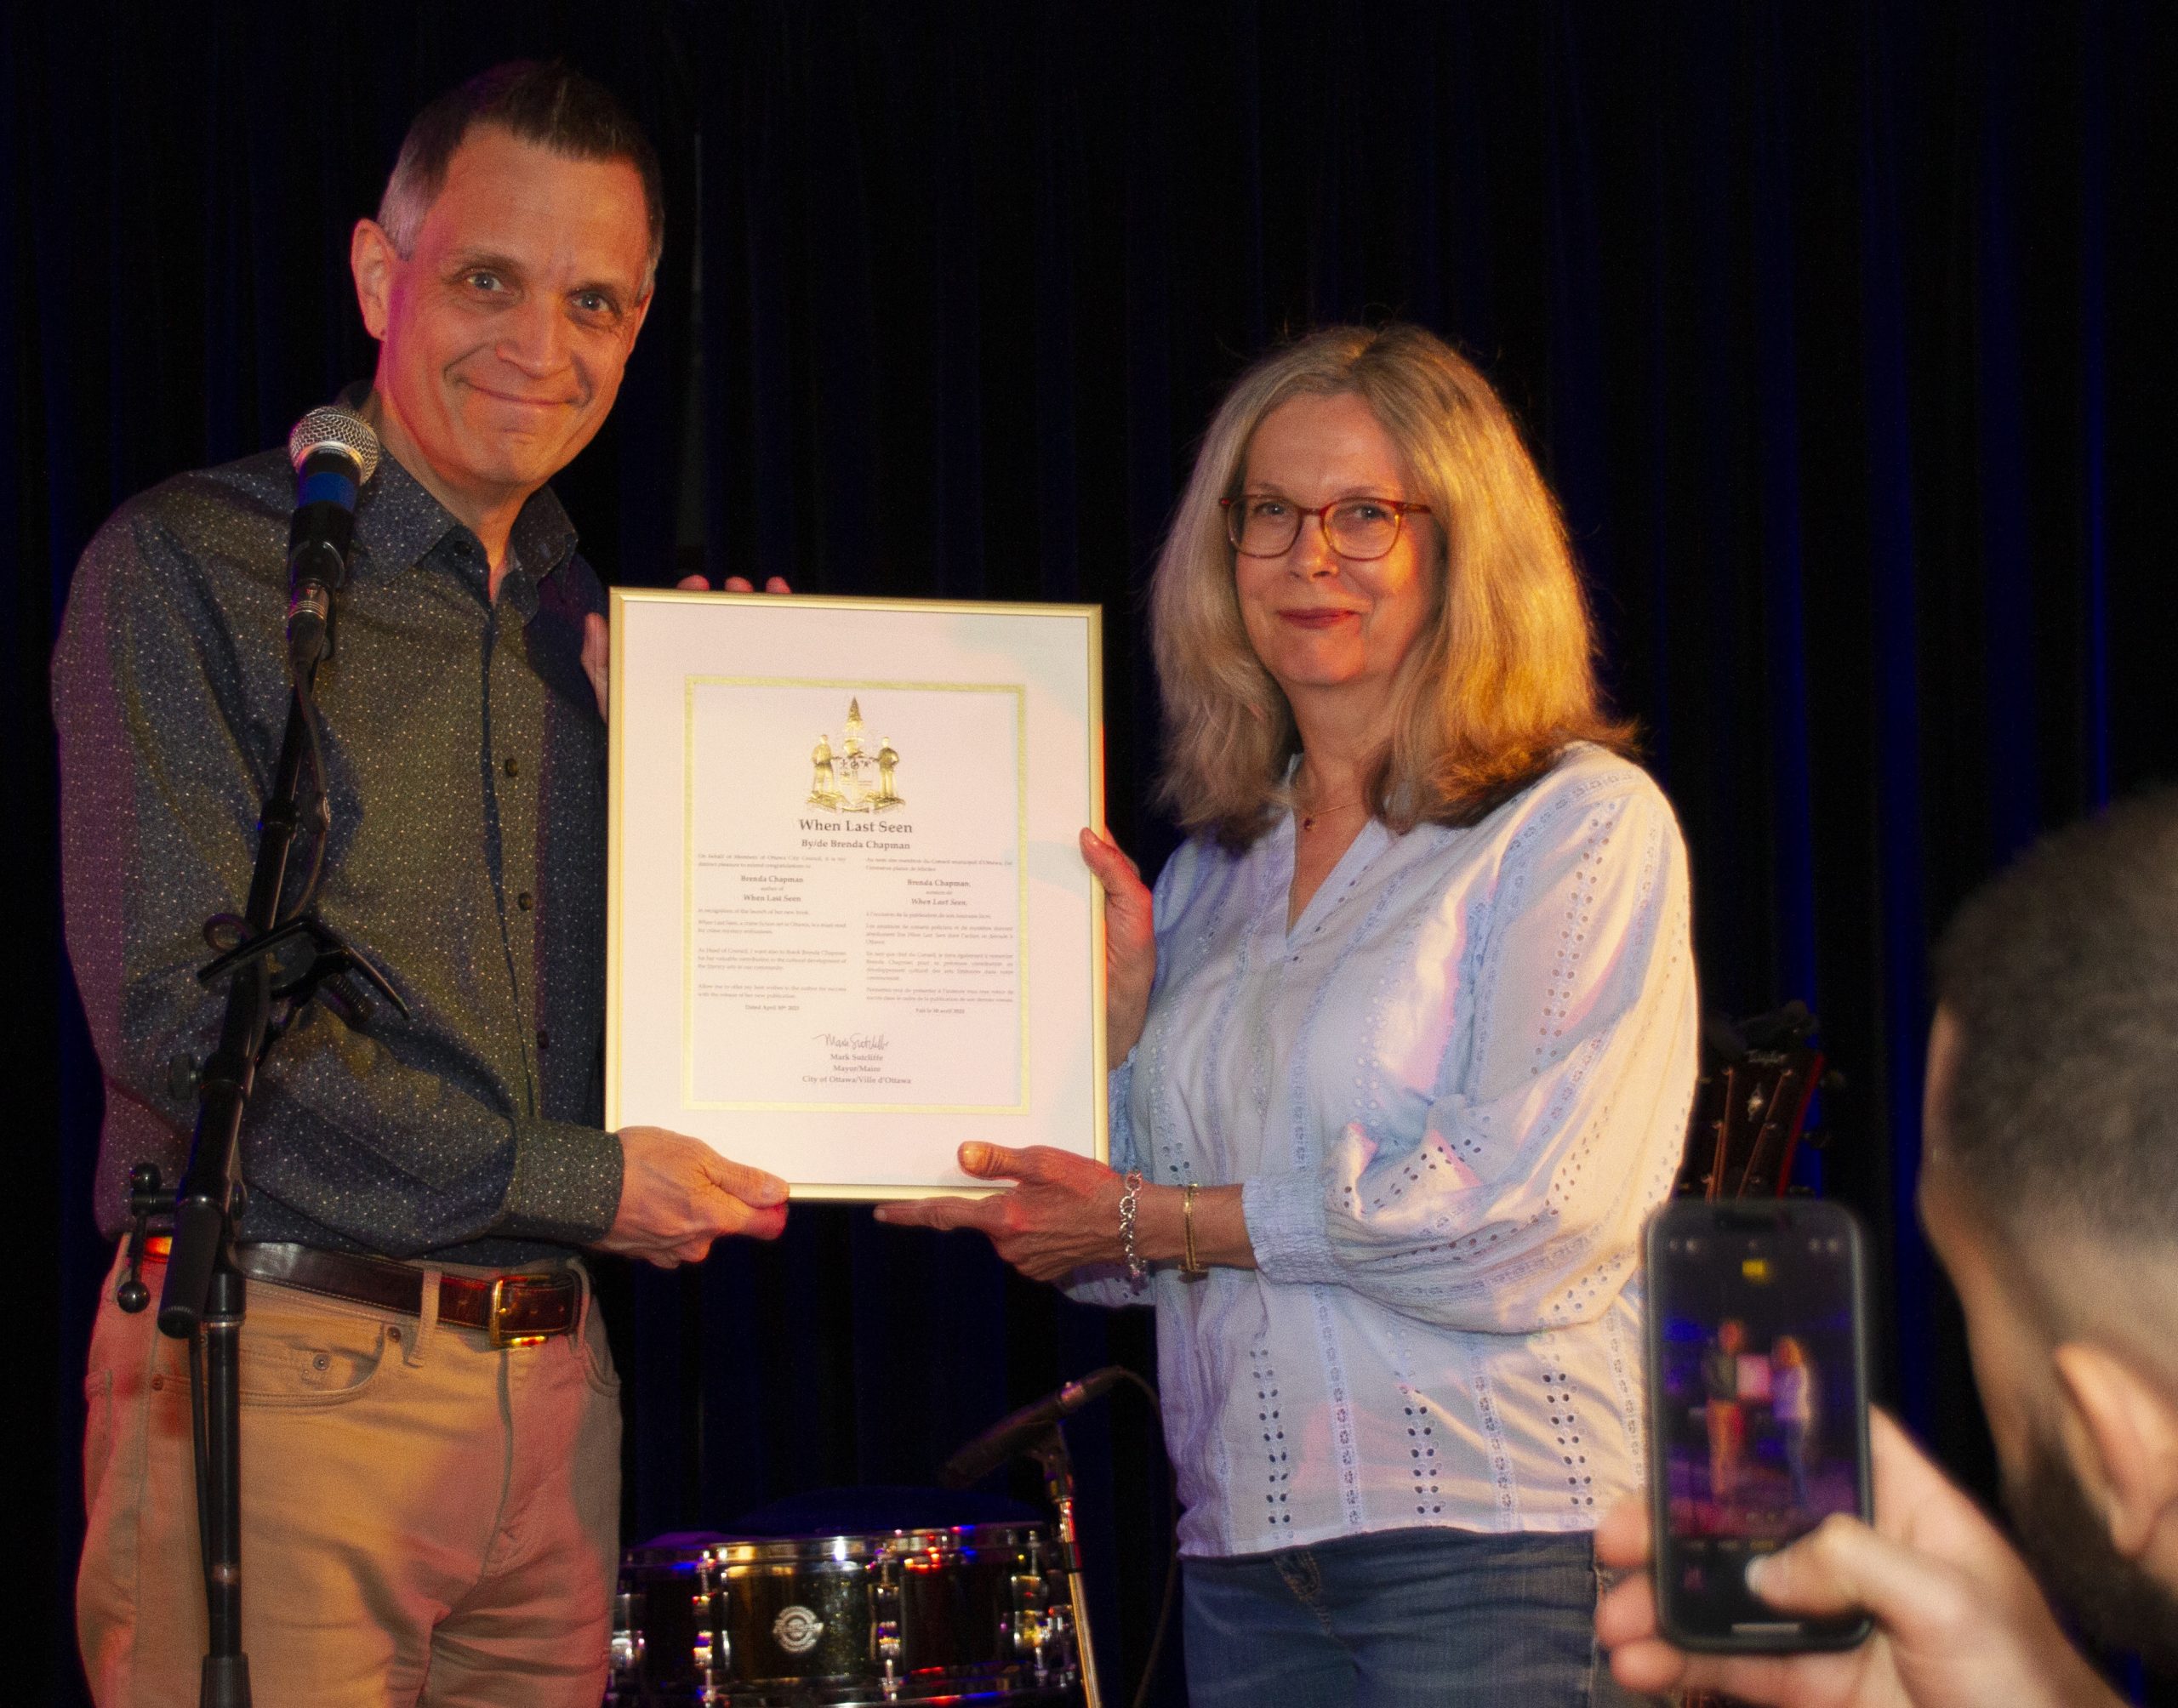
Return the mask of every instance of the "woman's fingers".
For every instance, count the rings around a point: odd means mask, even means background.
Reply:
[[[1142,887],[1138,866],[1113,840],[1086,827],[1080,832],[1080,841],[1085,861],[1109,891]]]
[[[1010,1181],[1026,1185],[1074,1186],[1083,1192],[1092,1191],[1110,1170],[1075,1153],[1046,1146],[1012,1148],[981,1142],[970,1142],[961,1146],[957,1159],[962,1170],[978,1178]]]
[[[1142,1031],[1155,974],[1157,956],[1152,891],[1142,883],[1136,864],[1109,839],[1086,827],[1080,834],[1080,852],[1104,892],[1107,948],[1107,1045],[1115,1060],[1123,1058],[1133,1047]]]
[[[875,1211],[875,1219],[888,1225],[925,1227],[944,1231],[970,1228],[989,1233],[1003,1222],[1000,1198],[973,1199],[955,1197],[940,1197],[878,1204]]]
[[[978,1178],[1020,1180],[1030,1177],[1021,1172],[1020,1158],[1025,1153],[1006,1147],[979,1142],[968,1142],[960,1146],[956,1159],[962,1171]]]

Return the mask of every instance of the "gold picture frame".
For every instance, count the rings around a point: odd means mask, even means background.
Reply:
[[[784,1177],[796,1198],[873,1201],[986,1190],[953,1161],[960,1141],[1054,1145],[1106,1161],[1103,900],[1075,845],[1080,825],[1104,829],[1099,606],[618,589],[611,593],[606,1090],[607,1125],[664,1125]]]

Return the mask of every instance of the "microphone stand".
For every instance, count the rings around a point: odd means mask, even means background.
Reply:
[[[1066,1573],[1072,1617],[1074,1640],[1083,1694],[1083,1708],[1103,1708],[1090,1621],[1087,1591],[1076,1529],[1075,1485],[1071,1460],[1061,1426],[1055,1420],[1041,1438],[1025,1450],[1042,1469],[1046,1494],[1055,1511],[1059,1554]]]
[[[282,922],[279,913],[291,850],[304,823],[299,795],[305,760],[312,751],[314,659],[298,658],[278,766],[260,811],[259,846],[239,940],[197,974],[207,986],[226,980],[227,1002],[218,1045],[202,1067],[191,1148],[173,1205],[174,1232],[157,1324],[162,1333],[190,1342],[193,1443],[208,1638],[199,1684],[202,1708],[250,1708],[248,1661],[242,1647],[238,1353],[246,1305],[245,1278],[233,1263],[231,1245],[246,1195],[239,1171],[239,1139],[258,1066],[305,1005],[321,994],[345,1018],[362,1009],[342,975],[359,972],[406,1017],[407,1006],[377,969],[308,914]],[[132,1237],[129,1273],[117,1298],[124,1309],[141,1310],[149,1299],[137,1272],[142,1240]],[[156,1175],[142,1165],[131,1181],[156,1193]]]

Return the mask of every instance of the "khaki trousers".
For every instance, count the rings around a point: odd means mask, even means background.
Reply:
[[[606,1680],[619,1534],[619,1385],[596,1313],[585,1308],[580,1330],[527,1346],[493,1350],[483,1333],[438,1324],[433,1274],[422,1319],[251,1281],[241,1346],[243,1633],[257,1707],[475,1704],[596,1705]],[[186,1345],[159,1335],[154,1320],[163,1269],[145,1265],[154,1308],[132,1317],[113,1303],[118,1260],[96,1317],[87,1380],[85,1477],[88,1529],[77,1582],[78,1641],[100,1708],[196,1704],[207,1634],[197,1548]]]

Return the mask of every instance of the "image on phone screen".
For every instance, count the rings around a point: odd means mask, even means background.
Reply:
[[[1748,1557],[1786,1545],[1835,1512],[1865,1513],[1865,1394],[1858,1305],[1856,1229],[1837,1207],[1810,1203],[1753,1212],[1698,1204],[1669,1206],[1651,1232],[1651,1415],[1662,1534],[1657,1568],[1668,1614],[1685,1634],[1756,1647],[1835,1637],[1842,1627],[1803,1627],[1756,1603],[1743,1585]]]

